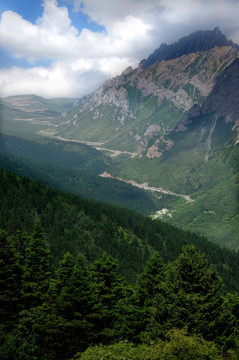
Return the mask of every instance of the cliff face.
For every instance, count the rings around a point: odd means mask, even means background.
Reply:
[[[139,157],[157,158],[162,156],[163,152],[168,150],[174,145],[170,135],[173,130],[181,131],[187,129],[187,122],[190,122],[190,117],[201,111],[205,112],[217,111],[219,116],[226,115],[226,121],[233,121],[237,126],[239,104],[238,89],[238,59],[239,53],[238,48],[224,37],[224,35],[219,35],[220,41],[224,45],[212,47],[213,41],[209,39],[210,49],[187,53],[186,48],[186,39],[183,40],[185,54],[176,58],[154,62],[151,66],[144,68],[141,63],[137,69],[128,68],[119,76],[104,83],[97,91],[76,103],[73,109],[62,117],[62,122],[59,128],[59,135],[67,137],[87,141],[101,141],[107,143],[108,148],[138,152]],[[207,37],[207,32],[200,32],[200,42]],[[195,39],[196,33],[189,38],[188,49],[191,49],[192,38]]]
[[[216,112],[218,116],[224,116],[226,121],[231,122],[239,121],[239,58],[237,58],[224,72],[216,81],[213,89],[203,105],[202,110],[204,114],[211,112]]]

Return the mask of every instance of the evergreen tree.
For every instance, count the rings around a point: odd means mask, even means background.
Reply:
[[[48,289],[51,272],[50,274],[49,258],[50,252],[47,245],[44,237],[43,230],[39,219],[38,221],[37,219],[29,245],[26,249],[26,257],[24,269],[23,273],[22,294],[26,309],[41,304]]]
[[[42,358],[46,358],[49,360],[53,360],[66,359],[69,353],[71,356],[73,352],[69,352],[71,347],[71,343],[75,344],[75,340],[71,330],[73,325],[64,317],[62,312],[64,300],[63,294],[68,286],[73,273],[74,265],[75,261],[70,253],[66,253],[62,261],[61,261],[55,277],[52,276],[49,280],[49,285],[46,293],[45,294],[43,303],[36,307],[22,313],[22,315],[26,316],[30,315],[34,321],[29,329],[29,335],[35,334],[35,345],[39,358],[42,353]],[[33,315],[37,315],[34,320]],[[19,331],[21,328],[24,332],[24,328],[20,327]]]
[[[57,283],[58,291],[62,291],[63,288],[68,285],[73,273],[75,262],[73,257],[71,253],[69,252],[67,252],[60,263],[59,267],[57,271]]]
[[[162,291],[162,282],[165,271],[165,266],[162,259],[158,253],[154,253],[152,257],[148,261],[142,274],[139,275],[137,280],[136,287],[137,300],[140,310],[141,311],[137,313],[140,314],[141,322],[141,331],[140,338],[145,341],[149,341],[151,337],[155,338],[161,335],[161,325],[156,321],[154,315],[156,310],[155,299]]]
[[[71,272],[70,268],[72,260],[68,255],[63,259],[67,260],[71,260],[68,263],[68,268],[65,267],[65,273],[63,278],[63,269],[61,266],[61,275],[62,279],[66,284],[62,291],[62,306],[64,309],[64,315],[69,321],[78,317],[82,319],[90,313],[92,307],[93,301],[91,285],[89,272],[86,265],[84,256],[80,252],[75,263],[71,277],[67,280],[66,273],[68,272],[67,276]]]
[[[97,335],[96,340],[98,342],[107,343],[113,339],[116,336],[114,328],[114,323],[118,320],[120,316],[117,307],[119,300],[123,299],[124,295],[124,283],[122,277],[118,274],[117,270],[118,266],[117,262],[110,256],[104,254],[100,259],[94,262],[92,269],[93,273],[94,285],[94,291],[96,298],[95,313],[95,331]]]
[[[212,267],[208,265],[205,255],[196,251],[193,246],[188,245],[184,248],[183,252],[175,262],[169,266],[163,286],[163,294],[160,294],[157,299],[157,322],[164,325],[164,329],[179,328],[187,327],[190,333],[200,334],[207,340],[211,341],[216,340],[222,344],[227,338],[231,336],[230,317],[230,313],[224,311],[223,300],[221,293],[222,282],[217,273]]]
[[[20,259],[21,265],[23,265],[24,264],[26,249],[29,245],[30,237],[25,233],[23,231],[17,230],[15,234],[12,238],[14,247],[16,252]]]
[[[160,291],[162,281],[165,268],[164,264],[162,259],[158,253],[154,253],[154,254],[148,261],[142,274],[140,274],[137,280],[137,293],[140,306],[147,305],[152,305],[152,300]]]
[[[92,337],[92,317],[94,298],[90,279],[90,275],[85,262],[85,259],[81,253],[79,253],[75,263],[71,277],[69,278],[71,271],[72,262],[73,260],[70,254],[66,254],[58,272],[58,277],[60,277],[64,286],[57,300],[59,314],[65,322],[65,338],[67,345],[67,354],[72,356],[77,350],[85,349],[89,344],[90,340]]]

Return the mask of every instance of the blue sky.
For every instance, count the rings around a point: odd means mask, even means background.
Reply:
[[[239,43],[239,24],[238,20],[239,0],[0,0],[0,96],[5,96],[34,93],[48,98],[55,97],[80,97],[96,89],[103,81],[119,74],[128,66],[136,67],[140,61],[151,53],[163,42],[169,43],[176,41],[181,37],[199,29],[212,29],[217,25],[232,40]]]

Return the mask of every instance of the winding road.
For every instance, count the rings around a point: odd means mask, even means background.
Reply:
[[[109,173],[105,171],[104,173],[99,175],[100,176],[105,178],[109,178],[118,180],[132,185],[139,188],[146,190],[155,191],[153,192],[158,192],[174,196],[183,198],[188,202],[193,202],[194,200],[189,197],[191,196],[188,195],[178,194],[172,191],[164,189],[160,187],[158,188],[149,186],[148,183],[144,183],[140,184],[136,182],[133,180],[125,180],[121,178],[117,177],[114,177]]]

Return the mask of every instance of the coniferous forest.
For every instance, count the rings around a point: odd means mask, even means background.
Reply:
[[[238,283],[239,253],[220,248],[195,234],[181,230],[159,221],[154,221],[128,210],[83,199],[79,196],[54,190],[40,183],[1,169],[0,238],[1,270],[0,283],[1,338],[0,359],[23,360],[47,359],[51,360],[138,359],[158,360],[189,359],[239,359],[239,287]]]

